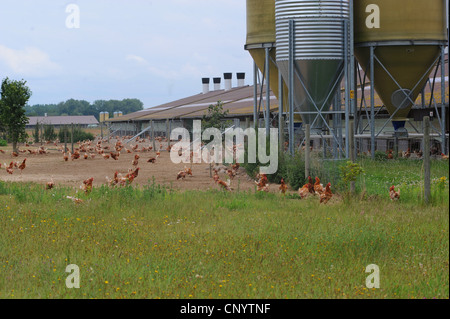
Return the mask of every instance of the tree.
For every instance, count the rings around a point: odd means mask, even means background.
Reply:
[[[34,141],[35,143],[39,143],[40,141],[40,124],[41,123],[37,122],[35,127],[33,137],[34,137]]]
[[[115,100],[111,100],[107,101],[99,100],[92,103],[82,100],[69,99],[69,100],[55,104],[50,104],[27,106],[25,108],[27,116],[43,116],[46,114],[50,116],[71,115],[92,115],[99,119],[99,112],[109,112],[111,117],[115,111],[121,111],[124,115],[142,110],[144,105],[139,99],[125,99],[121,101]]]
[[[225,121],[225,119],[229,112],[228,110],[226,111],[223,110],[223,105],[222,101],[218,101],[216,105],[210,105],[207,110],[208,112],[207,114],[203,116],[202,123],[202,129],[204,130],[208,128],[216,128],[222,130],[223,130],[228,126],[230,126],[231,121]]]
[[[13,151],[17,153],[17,143],[23,141],[27,138],[27,134],[25,130],[26,124],[28,123],[28,119],[25,113],[25,107],[32,94],[31,90],[26,85],[26,81],[20,81],[10,80],[9,78],[5,78],[2,82],[1,88],[0,111],[0,122],[5,129],[8,137],[11,141],[13,145]]]
[[[54,126],[52,125],[47,124],[43,125],[43,139],[46,141],[53,141],[57,138],[57,134],[55,133]]]

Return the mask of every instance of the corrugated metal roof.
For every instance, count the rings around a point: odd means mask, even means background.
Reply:
[[[222,94],[225,90],[218,90],[216,91],[211,91],[205,94],[202,93],[170,102],[154,107],[145,109],[141,111],[136,112],[125,115],[119,118],[111,118],[107,121],[112,122],[122,122],[132,120],[137,120],[143,117],[145,117],[175,108],[184,105],[194,103],[200,103],[204,100],[213,98]]]
[[[221,94],[208,98],[196,103],[189,103],[154,114],[153,114],[139,118],[138,120],[161,119],[170,119],[190,117],[201,117],[211,104],[215,104],[219,101],[222,101],[225,111],[228,105],[233,104],[240,100],[249,99],[248,101],[249,105],[253,106],[253,86],[245,86],[243,87],[237,87],[227,91],[221,91]]]
[[[206,94],[199,94],[176,101],[168,103],[114,119],[108,119],[112,122],[123,122],[131,120],[138,121],[158,120],[169,119],[183,118],[202,117],[206,112],[209,106],[222,100],[224,109],[229,111],[231,115],[253,114],[253,106],[254,102],[253,93],[254,91],[253,86],[246,86],[233,88],[227,91],[223,90],[212,91]],[[278,107],[278,101],[271,91],[271,109],[275,111]],[[263,95],[265,98],[265,88],[263,88]],[[260,92],[259,86],[257,91]]]
[[[94,116],[38,116],[36,117],[32,116],[30,117],[27,126],[35,126],[38,122],[39,124],[56,125],[67,125],[71,124],[84,125],[96,125],[100,124]]]
[[[248,97],[227,103],[224,103],[223,107],[224,111],[228,111],[230,116],[249,115],[253,115],[254,104],[253,91],[253,87],[250,87],[248,94],[250,94],[250,97]],[[181,118],[189,118],[202,117],[207,114],[207,109],[203,109],[186,115],[181,116]],[[271,100],[270,107],[271,111],[277,111],[279,103],[275,95],[271,91]],[[264,102],[262,103],[260,111],[263,112],[264,108]]]

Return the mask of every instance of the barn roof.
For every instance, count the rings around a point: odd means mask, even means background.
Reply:
[[[93,116],[30,116],[29,119],[28,126],[36,126],[38,122],[39,124],[56,125],[67,125],[71,124],[82,125],[98,125],[99,123],[97,119]]]

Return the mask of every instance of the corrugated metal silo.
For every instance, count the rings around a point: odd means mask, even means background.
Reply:
[[[415,101],[426,83],[432,70],[440,55],[441,45],[444,45],[447,38],[445,4],[445,0],[395,0],[359,0],[354,2],[355,26],[355,54],[363,69],[368,73],[370,72],[371,46],[374,50],[374,87],[391,115],[395,128],[402,127]],[[379,26],[372,24],[377,18],[379,22]]]
[[[311,129],[317,132],[323,128],[323,120],[317,116],[318,110],[323,111],[329,110],[331,103],[340,87],[340,81],[343,76],[344,60],[345,56],[344,43],[345,33],[344,21],[349,21],[349,0],[326,0],[322,1],[302,0],[275,0],[276,28],[276,39],[277,51],[276,60],[280,71],[286,80],[289,76],[289,21],[294,19],[294,39],[295,47],[294,66],[298,75],[294,79],[294,100],[296,112],[310,112],[315,114],[301,114],[305,124],[312,124]]]
[[[271,46],[270,55],[270,87],[275,96],[279,99],[279,71],[276,62],[276,50],[275,45],[276,41],[275,24],[275,0],[247,0],[247,31],[246,48],[249,52],[258,67],[260,71],[264,73],[265,67],[265,46]],[[284,112],[288,112],[288,90],[286,85],[284,83],[283,92]],[[296,122],[301,122],[301,117],[297,116],[295,118]]]

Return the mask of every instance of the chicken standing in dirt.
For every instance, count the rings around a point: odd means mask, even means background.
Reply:
[[[184,180],[186,177],[186,172],[184,171],[180,171],[177,175],[177,180],[181,180],[179,179]]]
[[[313,181],[310,175],[308,178],[308,183],[304,185],[298,190],[299,196],[303,199],[310,195],[314,195],[315,194]]]
[[[26,159],[27,161],[26,157],[23,161],[18,167],[20,170],[22,174],[23,169],[24,170],[26,166]]]
[[[137,167],[139,162],[138,161],[140,158],[141,157],[137,154],[136,154],[133,161],[132,162],[132,166]]]
[[[314,185],[314,188],[315,194],[320,196],[324,191],[324,188],[320,181],[321,180],[317,177],[316,176],[316,181]]]
[[[131,184],[134,180],[138,176],[140,168],[139,167],[137,168],[133,171],[132,172],[127,174],[125,177],[128,183]]]
[[[269,191],[269,187],[267,175],[265,174],[260,174],[259,176],[259,180],[255,182],[257,186],[257,191],[263,191],[267,192]]]
[[[224,189],[228,191],[232,191],[231,184],[230,178],[229,180],[228,178],[227,182],[221,181],[223,180],[218,180],[218,182],[217,183]]]
[[[284,179],[282,177],[281,182],[281,184],[279,188],[280,192],[280,193],[285,194],[288,188],[288,187],[285,183]]]

